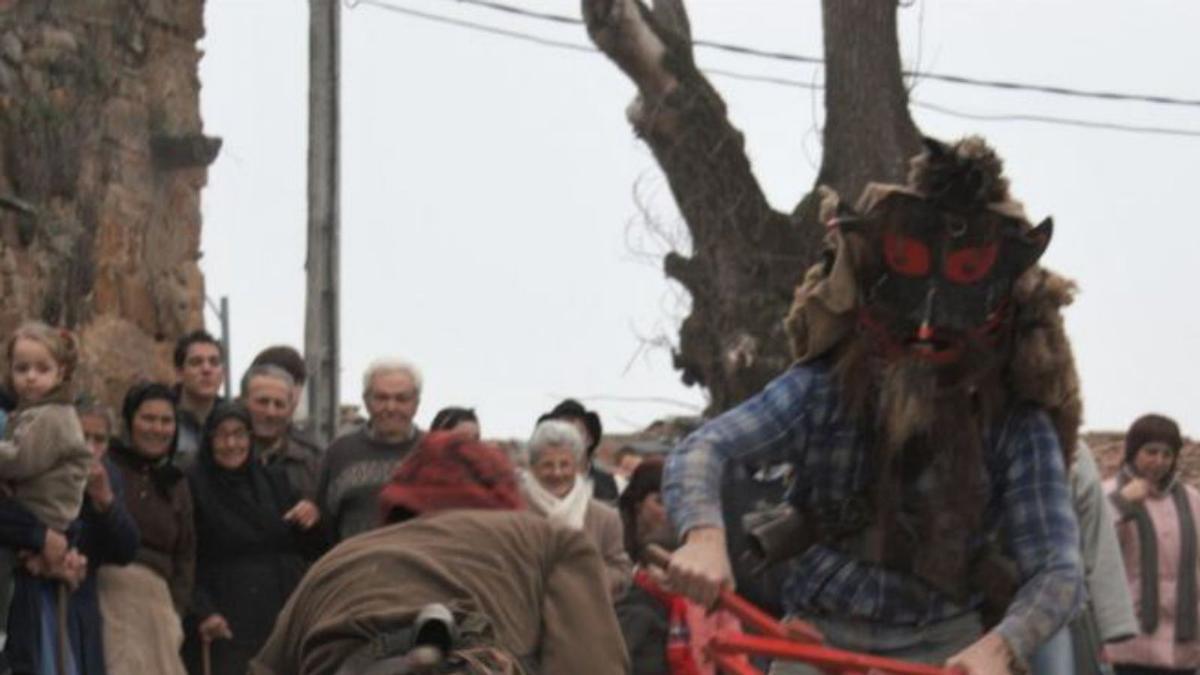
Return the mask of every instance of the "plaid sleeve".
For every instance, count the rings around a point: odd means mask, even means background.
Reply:
[[[756,458],[783,459],[789,447],[800,446],[795,437],[801,430],[804,408],[817,378],[811,367],[797,366],[774,380],[761,392],[737,407],[708,422],[681,442],[669,455],[665,468],[662,494],[672,522],[680,534],[701,526],[723,526],[720,498],[721,479],[724,465],[728,460]]]
[[[1003,526],[1022,581],[1021,587],[997,629],[1020,660],[1027,660],[1036,648],[1078,612],[1083,600],[1083,583],[1078,526],[1071,500],[1060,446],[1054,426],[1043,411],[1028,411],[1013,420],[1000,449],[1009,462],[1003,495]]]

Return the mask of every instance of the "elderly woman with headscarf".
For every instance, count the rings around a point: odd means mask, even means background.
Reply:
[[[191,494],[182,472],[173,465],[177,429],[175,400],[171,388],[159,383],[143,383],[132,386],[122,404],[124,436],[114,444],[109,453],[125,484],[125,504],[141,533],[141,545],[132,564],[124,567],[101,566],[98,575],[101,614],[103,619],[106,669],[109,675],[180,675],[185,672],[179,653],[183,637],[180,619],[189,605],[194,584],[195,540]]]
[[[529,468],[522,476],[522,491],[531,510],[567,527],[585,532],[600,552],[605,562],[610,593],[614,599],[619,598],[629,586],[632,576],[632,563],[624,548],[621,520],[616,510],[592,498],[591,486],[581,472],[586,471],[584,441],[575,427],[568,422],[550,419],[538,424],[529,442]]]
[[[320,552],[323,541],[319,525],[304,528],[298,523],[285,521],[285,515],[300,499],[280,467],[266,467],[255,458],[251,440],[252,421],[244,404],[219,403],[207,419],[197,460],[187,472],[194,502],[197,539],[196,587],[184,654],[191,671],[201,672],[200,648],[209,645],[212,675],[244,674],[252,657],[264,645],[276,618],[312,558]]]
[[[1178,480],[1178,456],[1183,444],[1178,424],[1165,416],[1150,414],[1137,419],[1126,433],[1124,462],[1118,475],[1104,483],[1117,519],[1117,535],[1121,546],[1128,582],[1141,633],[1130,640],[1105,648],[1118,674],[1138,674],[1195,673],[1200,663],[1200,633],[1197,573],[1200,563],[1197,524],[1200,520],[1200,492]]]

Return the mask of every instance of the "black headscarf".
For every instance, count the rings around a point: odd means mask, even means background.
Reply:
[[[247,538],[262,536],[264,540],[289,536],[288,527],[281,519],[283,512],[291,506],[276,481],[272,481],[267,468],[257,461],[252,442],[246,459],[238,468],[230,469],[221,466],[216,462],[213,452],[213,442],[216,431],[222,423],[230,419],[238,419],[250,433],[252,426],[251,416],[243,403],[235,402],[219,402],[206,421],[201,448],[191,474],[193,496],[202,510],[219,526],[231,533],[236,529],[251,528],[243,533]]]
[[[226,469],[217,464],[213,455],[213,441],[216,431],[222,422],[232,418],[241,421],[248,433],[252,430],[252,421],[247,408],[240,402],[218,401],[205,422],[198,460],[206,466],[220,472],[229,473],[245,473],[249,471],[255,457],[253,443],[250,444],[249,454],[246,461],[241,466],[234,470]]]
[[[111,450],[119,462],[138,469],[148,467],[155,487],[166,496],[175,484],[182,480],[184,476],[181,470],[173,464],[178,434],[178,424],[176,424],[176,435],[172,439],[167,453],[161,458],[146,458],[133,447],[132,438],[132,423],[137,412],[147,401],[160,400],[167,401],[178,419],[178,412],[175,397],[167,385],[155,382],[143,382],[134,385],[128,390],[122,404],[121,411],[124,427],[122,438],[115,442]]]

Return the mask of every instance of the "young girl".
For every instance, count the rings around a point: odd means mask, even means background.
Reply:
[[[8,342],[6,353],[9,366],[6,376],[8,388],[17,397],[18,407],[8,421],[0,448],[0,490],[37,518],[47,528],[43,550],[32,552],[30,564],[49,570],[59,569],[67,552],[67,543],[63,533],[80,512],[85,487],[94,460],[85,443],[79,421],[70,400],[69,385],[77,360],[76,344],[69,332],[52,328],[41,322],[26,322],[15,330]],[[11,583],[17,552],[0,547],[0,589],[8,590]],[[7,617],[8,606],[6,601],[0,611]]]

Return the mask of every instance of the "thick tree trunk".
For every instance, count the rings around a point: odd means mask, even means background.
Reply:
[[[831,186],[847,200],[854,200],[869,181],[903,182],[907,174],[908,160],[921,150],[920,135],[908,111],[908,97],[901,74],[895,2],[876,0],[826,0],[823,4],[823,20],[826,66],[826,116],[822,165],[816,183]]]
[[[199,112],[196,41],[203,35],[203,0],[99,3],[89,0],[62,0],[51,3],[31,0],[0,3],[0,298],[0,335],[7,335],[18,322],[32,317],[78,330],[82,340],[81,388],[114,403],[134,378],[171,378],[170,353],[179,334],[202,325],[203,280],[199,270],[200,191],[220,140],[203,137]]]
[[[791,359],[782,323],[796,284],[819,252],[822,233],[811,194],[789,215],[771,208],[750,168],[741,133],[730,124],[722,98],[695,66],[682,0],[658,1],[652,11],[636,0],[583,0],[583,11],[591,39],[634,81],[639,93],[627,112],[631,123],[652,151],[663,170],[692,237],[692,257],[675,252],[664,259],[665,274],[681,283],[692,296],[692,311],[682,325],[675,363],[686,383],[704,385],[710,394],[710,414],[727,409],[762,388],[768,380],[785,368]],[[820,180],[855,197],[867,180],[895,179],[908,154],[918,147],[918,136],[907,111],[895,33],[895,3],[876,0],[826,1],[825,27],[840,34],[827,37],[829,128]],[[889,96],[886,106],[875,100],[872,87]]]

